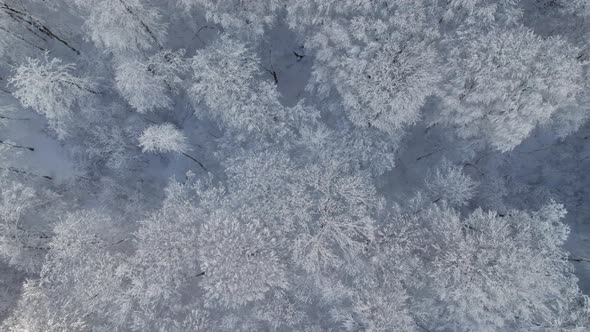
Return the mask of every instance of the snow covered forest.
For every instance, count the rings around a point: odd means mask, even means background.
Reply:
[[[193,331],[417,331],[590,331],[590,0],[0,0],[0,330],[9,332],[124,331],[188,332]]]

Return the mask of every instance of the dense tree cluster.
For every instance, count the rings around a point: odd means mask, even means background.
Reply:
[[[590,329],[590,272],[579,266],[590,262],[578,253],[590,249],[587,243],[572,255],[567,246],[571,228],[584,229],[588,219],[587,162],[589,80],[590,1],[492,0],[254,0],[0,0],[0,328],[4,331],[439,331],[585,331]]]

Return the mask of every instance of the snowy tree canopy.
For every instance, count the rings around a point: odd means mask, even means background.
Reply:
[[[182,132],[177,129],[171,123],[166,123],[161,125],[154,125],[147,128],[138,139],[140,143],[139,144],[144,152],[176,152],[181,153],[187,151],[189,147],[187,139]]]
[[[482,137],[499,150],[510,150],[524,140],[536,126],[548,122],[559,109],[574,102],[582,86],[582,68],[576,58],[578,52],[573,46],[557,37],[546,39],[537,36],[530,30],[518,29],[504,32],[493,31],[469,41],[465,49],[459,50],[453,55],[457,62],[452,70],[454,79],[449,81],[448,88],[453,89],[452,98],[445,98],[449,104],[440,113],[441,121],[452,124],[457,127],[459,135],[469,138]],[[459,90],[451,88],[454,84]]]
[[[419,215],[429,227],[421,224],[417,234],[424,245],[416,248],[423,252],[423,264],[431,265],[432,269],[421,265],[422,271],[429,271],[425,275],[427,287],[433,291],[424,301],[417,299],[416,306],[430,306],[438,308],[433,314],[439,318],[425,317],[423,321],[437,321],[436,328],[458,329],[469,328],[493,331],[504,329],[530,329],[538,326],[558,328],[555,324],[565,319],[570,313],[561,312],[583,297],[579,292],[570,292],[577,279],[570,274],[571,267],[567,261],[567,254],[561,248],[569,230],[559,221],[566,214],[561,205],[553,204],[531,214],[518,211],[509,211],[506,215],[476,210],[464,220],[454,211],[438,207],[430,208]]]
[[[590,331],[590,185],[590,92],[590,2],[586,0],[119,0],[0,0],[0,331],[17,332],[365,331],[369,332]]]
[[[55,58],[49,59],[47,54],[42,60],[30,58],[16,69],[15,74],[9,81],[16,90],[14,94],[25,107],[30,107],[45,116],[60,136],[66,135],[67,131],[64,127],[70,118],[75,106],[91,93],[97,93],[92,90],[92,84],[89,79],[76,77],[71,72],[76,67],[72,64],[63,64],[61,59]]]
[[[139,113],[145,113],[161,109],[166,109],[172,107],[172,100],[169,94],[177,92],[183,83],[182,76],[188,69],[188,62],[183,58],[184,50],[173,51],[169,50],[163,50],[150,57],[145,61],[133,60],[120,64],[116,71],[116,84],[123,97],[127,99],[130,105],[134,107]]]
[[[113,51],[146,49],[161,45],[161,41],[166,38],[166,24],[161,21],[162,15],[157,9],[149,6],[149,2],[144,0],[93,0],[87,1],[71,0],[65,2],[72,2],[80,8],[87,17],[83,27],[87,32],[89,38],[100,47]]]

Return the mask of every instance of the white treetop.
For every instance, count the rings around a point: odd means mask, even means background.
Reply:
[[[148,1],[142,0],[68,0],[79,6],[87,16],[84,28],[90,39],[100,47],[115,51],[138,50],[149,49],[160,44],[166,37],[166,24],[162,22],[162,16],[158,10],[149,6]]]
[[[186,136],[172,124],[168,123],[160,125],[153,125],[145,129],[138,139],[139,141],[139,145],[144,152],[156,152],[167,153],[171,152],[180,153],[184,153],[190,150],[189,144]]]
[[[241,222],[234,217],[221,215],[214,215],[202,225],[199,241],[201,244],[198,256],[202,269],[207,273],[201,284],[205,292],[205,305],[222,305],[230,308],[247,304],[253,301],[262,300],[267,292],[274,288],[285,288],[288,284],[284,268],[274,250],[274,240],[268,229],[264,228],[258,221],[252,220],[247,223]]]
[[[577,49],[558,37],[545,39],[524,28],[504,32],[492,31],[487,34],[474,37],[465,49],[456,49],[452,70],[452,78],[445,86],[444,107],[438,117],[440,122],[454,126],[459,136],[470,139],[483,139],[498,150],[507,151],[512,149],[526,138],[537,125],[550,123],[552,116],[575,101],[581,88],[582,68],[576,59]]]
[[[77,104],[85,99],[92,91],[93,85],[89,79],[74,76],[72,72],[75,68],[75,64],[63,64],[62,60],[55,58],[49,59],[48,55],[41,59],[27,58],[25,62],[16,68],[15,73],[9,81],[16,89],[14,94],[24,106],[33,108],[37,112],[45,116],[53,128],[62,137],[67,136],[67,123],[71,118]]]

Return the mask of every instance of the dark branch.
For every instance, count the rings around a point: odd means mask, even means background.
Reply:
[[[193,157],[183,152],[181,153],[186,157],[190,159],[196,163],[204,170],[207,172],[208,172],[207,168],[205,168],[203,164],[199,161]]]
[[[5,170],[11,171],[17,173],[30,176],[43,178],[47,180],[53,180],[53,177],[48,176],[44,175],[40,175],[17,169],[13,167],[3,168],[5,167],[0,167],[0,169]]]
[[[25,149],[31,151],[35,151],[35,149],[31,147],[23,146],[10,143],[0,140],[0,144],[2,144],[15,148]]]
[[[75,48],[54,33],[46,26],[29,14],[18,10],[9,6],[4,2],[0,4],[0,8],[7,12],[8,16],[20,23],[27,23],[26,28],[32,33],[36,36],[43,40],[46,40],[37,34],[28,27],[31,26],[37,29],[38,31],[47,36],[58,41],[74,52],[78,55],[81,55],[80,51]]]

